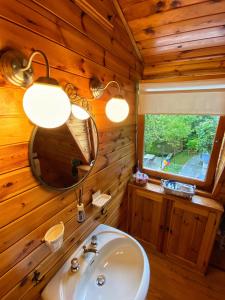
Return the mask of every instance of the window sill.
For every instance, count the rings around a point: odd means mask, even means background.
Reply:
[[[184,198],[171,195],[165,194],[162,187],[160,186],[159,182],[161,181],[153,179],[155,180],[150,180],[145,187],[141,187],[131,183],[129,183],[129,186],[131,186],[134,188],[140,189],[151,192],[159,194],[163,196],[167,199],[174,200],[178,200],[182,201],[209,208],[215,210],[223,212],[223,207],[220,203],[215,200],[211,198],[210,199],[211,194],[201,191],[198,190],[196,195],[193,196],[191,200],[188,200]]]

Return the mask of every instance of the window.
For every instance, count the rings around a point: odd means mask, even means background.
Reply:
[[[202,186],[212,183],[220,148],[222,137],[221,129],[222,125],[222,118],[218,116],[204,115],[172,115],[160,114],[156,115],[146,114],[142,117],[142,126],[139,127],[143,147],[142,148],[139,157],[143,170],[153,176],[160,178],[169,178],[196,184]]]

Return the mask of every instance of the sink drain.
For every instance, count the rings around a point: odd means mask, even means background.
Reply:
[[[106,279],[104,275],[99,275],[97,278],[96,282],[98,286],[102,286],[106,283],[105,282]]]

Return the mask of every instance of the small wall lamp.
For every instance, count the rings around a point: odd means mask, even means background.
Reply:
[[[79,96],[77,93],[77,88],[71,83],[67,83],[64,88],[64,89],[66,93],[70,99],[72,107],[72,113],[74,117],[80,120],[88,120],[86,119],[90,118],[90,110],[92,110],[90,104],[88,100],[92,100],[93,99],[88,99],[84,97]]]
[[[54,128],[63,125],[69,117],[71,113],[71,105],[68,96],[60,86],[57,80],[50,77],[50,70],[48,60],[44,52],[37,50],[33,51],[28,60],[25,57],[22,53],[16,50],[7,50],[1,57],[1,71],[6,80],[17,86],[24,87],[28,87],[23,98],[23,107],[27,116],[32,122],[38,126],[46,128]],[[33,83],[33,76],[32,61],[35,55],[41,55],[44,59],[46,66],[46,76],[40,77]]]
[[[107,117],[113,122],[120,122],[126,119],[129,113],[129,106],[127,102],[121,95],[121,89],[119,83],[116,81],[110,81],[104,86],[100,80],[95,77],[91,79],[90,84],[90,89],[94,98],[98,99],[102,96],[104,92],[108,87],[109,85],[113,84],[117,86],[119,91],[118,95],[117,95],[113,97],[107,102],[105,110],[106,112]]]

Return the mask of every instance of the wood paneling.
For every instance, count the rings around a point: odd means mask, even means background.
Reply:
[[[212,195],[215,197],[224,204],[225,204],[225,137],[224,135],[221,149],[221,150],[217,166],[216,174],[214,184]]]
[[[145,66],[144,71],[144,79],[177,78],[185,78],[191,75],[196,77],[204,75],[213,77],[225,75],[224,61],[225,33],[225,0],[214,1],[207,0],[188,0],[174,1],[170,0],[154,1],[145,0],[129,1],[119,0],[120,5],[125,18],[143,58]],[[161,62],[171,62],[174,67],[167,69],[162,69]],[[189,58],[185,67],[179,67],[179,61],[185,58]],[[217,59],[217,63],[209,61],[214,58]]]
[[[195,196],[190,200],[185,199],[174,195],[165,195],[162,187],[157,185],[148,183],[144,188],[129,184],[129,200],[128,204],[130,217],[129,220],[129,232],[138,238],[147,242],[175,262],[199,272],[205,273],[208,265],[209,259],[217,230],[223,210],[223,206],[214,200],[203,197]]]
[[[80,8],[79,1],[64,0],[60,1],[24,0],[2,0],[0,11],[0,24],[1,30],[0,49],[11,47],[19,49],[29,55],[32,49],[41,49],[47,54],[51,68],[51,75],[57,79],[63,87],[67,82],[72,82],[78,89],[79,95],[90,97],[89,80],[94,74],[104,82],[114,79],[120,82],[124,96],[126,96],[131,108],[129,117],[122,124],[113,124],[106,117],[104,110],[106,102],[114,90],[109,89],[101,99],[92,103],[94,115],[99,133],[99,152],[97,160],[91,174],[83,184],[83,200],[85,204],[87,216],[85,223],[79,225],[76,221],[76,200],[74,191],[61,192],[48,190],[41,186],[32,175],[29,165],[28,154],[28,145],[33,127],[25,115],[22,106],[23,89],[13,87],[0,76],[0,95],[1,99],[0,114],[0,232],[1,239],[0,248],[0,299],[39,299],[41,290],[45,285],[84,238],[91,231],[101,222],[115,226],[126,228],[126,211],[127,207],[126,186],[135,162],[135,118],[134,114],[135,98],[135,80],[141,78],[142,66],[137,57],[127,34],[110,0],[88,2],[92,5],[92,11],[84,11]],[[41,240],[48,228],[62,220],[65,225],[65,238],[63,249],[53,254],[49,250]],[[111,194],[112,199],[104,215],[90,206],[91,194],[99,189]],[[34,64],[35,78],[43,74],[45,68],[41,59],[36,56]],[[42,282],[36,286],[32,281],[34,270],[41,272]],[[98,17],[108,19],[111,25],[107,28]]]

